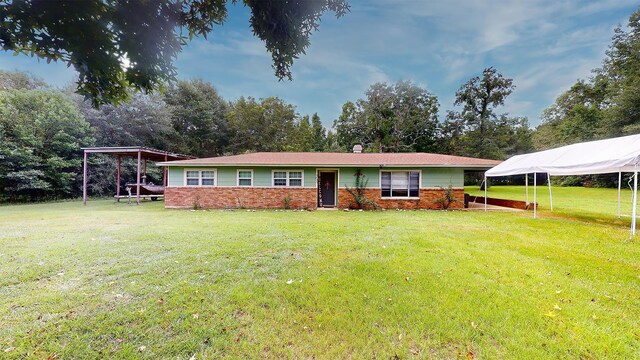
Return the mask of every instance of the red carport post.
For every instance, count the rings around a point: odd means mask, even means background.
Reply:
[[[167,166],[164,166],[163,169],[163,187],[165,187],[166,189],[167,183]],[[164,160],[166,163],[168,159],[167,154],[165,154],[164,159]]]
[[[141,169],[141,149],[138,149],[137,171],[137,179],[136,190],[137,188],[136,197],[137,205],[139,205],[140,201],[140,187],[141,173],[140,175]]]
[[[87,154],[86,150],[84,150],[84,154],[83,171],[83,202],[84,206],[86,206],[87,192]]]
[[[120,192],[121,172],[121,155],[118,155],[117,158],[117,176],[116,193],[117,201],[119,201]]]

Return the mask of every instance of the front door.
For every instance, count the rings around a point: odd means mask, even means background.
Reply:
[[[319,172],[318,195],[318,206],[323,207],[336,207],[336,196],[335,192],[336,188],[336,172]]]

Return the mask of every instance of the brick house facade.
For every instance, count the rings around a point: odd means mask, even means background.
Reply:
[[[416,153],[387,154],[351,153],[254,153],[240,155],[166,162],[159,165],[168,167],[168,182],[165,191],[165,208],[209,208],[228,209],[232,208],[267,209],[287,208],[296,209],[339,208],[357,208],[354,198],[346,189],[360,186],[368,198],[384,209],[438,209],[443,207],[438,201],[444,197],[445,188],[452,187],[455,200],[449,208],[462,208],[464,198],[464,170],[485,170],[499,163],[498,161],[436,154]]]

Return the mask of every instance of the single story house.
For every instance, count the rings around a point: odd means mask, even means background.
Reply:
[[[501,161],[427,153],[362,153],[355,147],[353,153],[287,152],[262,152],[237,155],[162,162],[157,165],[168,167],[168,179],[165,191],[165,208],[253,208],[260,209],[289,207],[295,209],[346,208],[355,206],[354,198],[346,189],[355,187],[357,173],[366,184],[364,194],[381,208],[392,209],[438,209],[441,205],[436,201],[444,196],[444,188],[452,187],[457,201],[451,207],[463,207],[465,170],[487,170]]]

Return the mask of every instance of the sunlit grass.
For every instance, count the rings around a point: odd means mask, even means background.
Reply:
[[[609,222],[573,221],[548,215],[534,221],[528,213],[505,213],[417,211],[354,212],[212,211],[175,211],[162,209],[162,203],[145,203],[139,207],[94,200],[85,209],[79,202],[0,207],[0,357],[13,358],[160,358],[392,358],[581,358],[633,358],[640,349],[640,246],[637,240],[629,240],[628,229]]]
[[[553,212],[550,211],[550,199],[548,186],[537,186],[537,200],[542,217],[560,217],[571,220],[579,220],[609,224],[622,227],[630,225],[632,208],[632,193],[627,187],[621,190],[620,218],[618,218],[618,189],[571,187],[552,187],[551,191],[553,196]],[[525,186],[490,186],[486,196],[497,198],[519,200],[526,200]],[[465,187],[465,191],[473,195],[484,196],[484,192],[477,187]],[[534,195],[533,186],[529,186],[529,201],[534,202]]]

